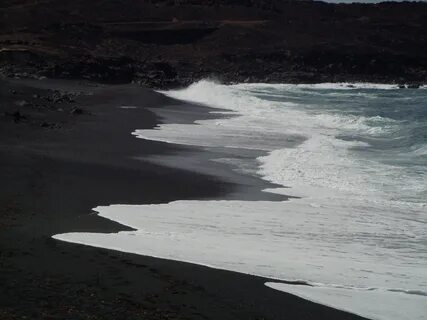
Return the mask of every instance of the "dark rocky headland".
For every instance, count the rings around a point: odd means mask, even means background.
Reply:
[[[226,82],[313,82],[360,81],[419,84],[427,81],[427,3],[413,2],[370,4],[331,4],[307,1],[249,0],[55,0],[3,0],[0,5],[0,73],[3,77],[88,79],[94,81],[112,83],[125,83],[134,82],[153,87],[170,87],[183,86],[205,77],[213,77]]]

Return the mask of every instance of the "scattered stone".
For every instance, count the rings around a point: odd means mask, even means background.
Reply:
[[[14,103],[18,106],[22,107],[29,106],[30,104],[29,102],[25,100],[20,100],[22,101],[17,101]]]
[[[6,112],[5,115],[8,116],[12,117],[15,123],[17,123],[21,121],[26,119],[26,116],[22,115],[19,110],[15,112],[11,113]]]
[[[18,122],[26,118],[25,116],[20,113],[20,111],[17,111],[13,114],[15,122]]]
[[[82,108],[76,107],[72,109],[71,112],[71,113],[76,115],[80,115],[84,113],[84,110]]]

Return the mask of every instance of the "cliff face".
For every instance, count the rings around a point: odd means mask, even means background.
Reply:
[[[48,1],[6,0],[0,6],[0,68],[4,76],[42,76],[66,78],[86,78],[98,81],[123,82],[137,81],[154,87],[181,86],[207,76],[214,76],[226,81],[302,82],[339,81],[426,82],[427,78],[427,3],[331,4],[310,1],[240,0],[231,1],[185,0],[166,1],[116,0],[52,0]]]

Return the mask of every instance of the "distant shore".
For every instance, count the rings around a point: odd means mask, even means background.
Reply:
[[[238,82],[283,83],[358,82],[392,83],[416,86],[427,83],[427,24],[426,20],[427,2],[388,2],[373,4],[336,4],[317,1],[243,1],[181,1],[145,1],[123,0],[119,2],[111,0],[97,1],[53,0],[49,1],[9,0],[0,6],[0,76],[12,78],[41,78],[84,79],[107,83],[136,83],[155,88],[183,87],[207,77],[217,79],[224,83]]]
[[[122,226],[98,217],[90,210],[96,206],[117,203],[141,204],[148,203],[162,203],[180,199],[242,198],[247,193],[254,198],[275,200],[274,195],[258,192],[269,185],[256,178],[249,178],[218,165],[196,172],[183,168],[157,164],[143,158],[173,154],[209,165],[209,154],[202,150],[138,139],[131,135],[132,130],[153,127],[162,121],[152,110],[162,110],[162,118],[168,121],[192,121],[208,116],[206,108],[187,105],[184,114],[176,106],[178,102],[146,89],[132,85],[110,86],[68,81],[15,81],[1,81],[1,133],[3,138],[1,147],[0,222],[0,284],[0,318],[5,319],[71,319],[135,319],[247,319],[251,318],[278,319],[361,319],[356,316],[270,289],[265,286],[266,279],[193,265],[64,243],[50,238],[54,234],[73,231],[114,232],[127,229]],[[131,109],[120,106],[137,106]]]

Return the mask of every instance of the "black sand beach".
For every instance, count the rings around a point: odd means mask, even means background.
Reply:
[[[162,203],[179,199],[243,198],[249,194],[252,200],[278,200],[280,196],[270,195],[259,191],[269,186],[254,178],[245,177],[219,164],[209,162],[209,152],[202,150],[138,139],[130,134],[136,129],[152,128],[162,120],[152,112],[153,108],[161,110],[167,121],[191,121],[209,116],[206,108],[187,105],[185,113],[177,112],[176,105],[178,102],[146,89],[132,85],[106,86],[67,81],[0,81],[0,319],[359,319],[359,317],[264,287],[266,279],[184,263],[175,262],[55,241],[50,237],[54,234],[74,231],[116,232],[126,227],[98,217],[90,209],[98,205]],[[144,157],[170,155],[168,167],[144,160]],[[186,167],[185,163],[170,164],[170,159],[198,162],[198,172],[182,169]],[[137,106],[136,109],[123,109],[120,106]]]

